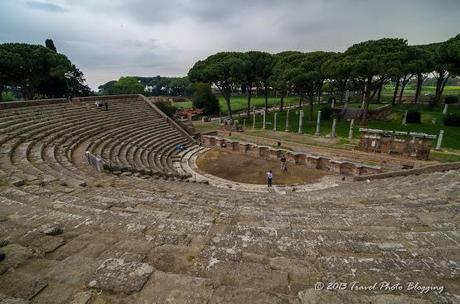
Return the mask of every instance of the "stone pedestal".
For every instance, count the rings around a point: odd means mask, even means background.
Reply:
[[[304,153],[295,153],[294,156],[294,160],[295,164],[297,164],[304,165],[306,162],[307,155]]]
[[[269,148],[271,147],[261,146],[259,148],[259,157],[266,159],[270,158],[269,157]]]
[[[235,151],[239,151],[239,142],[237,141],[233,141],[231,144],[232,150]]]
[[[333,160],[332,159],[329,163],[329,171],[330,171],[337,174],[341,174],[341,170],[342,162]]]
[[[269,158],[275,160],[279,160],[277,159],[281,158],[282,152],[282,150],[271,148],[269,150]]]
[[[439,136],[438,137],[436,146],[436,150],[440,150],[442,145],[443,136],[444,134],[444,130],[440,130]]]
[[[332,126],[331,137],[336,137],[336,122],[337,122],[335,118],[333,120]]]
[[[308,168],[317,169],[319,168],[319,161],[320,157],[316,156],[309,155],[311,156],[307,156],[306,161],[306,165]]]
[[[448,104],[445,104],[443,111],[443,115],[446,115],[448,111]]]
[[[210,137],[209,140],[209,145],[212,146],[216,146],[217,144],[217,138],[215,137]]]
[[[247,153],[247,152],[249,149],[250,144],[248,143],[240,143],[239,146],[239,151],[242,153]]]
[[[317,169],[326,170],[329,168],[330,163],[330,159],[328,158],[323,157],[319,157],[318,164],[318,165]]]
[[[299,122],[298,133],[300,134],[304,131],[302,130],[303,124],[303,118],[304,114],[303,110],[300,110],[299,113]]]
[[[353,131],[354,123],[354,119],[351,119],[350,124],[349,133],[348,138],[351,140],[353,137]]]
[[[263,114],[263,129],[266,129],[266,112],[264,109]]]

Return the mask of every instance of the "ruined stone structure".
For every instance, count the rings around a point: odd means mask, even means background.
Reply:
[[[349,175],[359,175],[374,174],[382,172],[380,167],[366,165],[348,161],[335,160],[327,157],[297,152],[293,152],[288,150],[271,148],[273,147],[261,146],[250,143],[245,143],[217,137],[218,136],[203,135],[201,138],[202,145],[206,147],[223,148],[248,154],[254,157],[262,157],[262,158],[279,160],[284,156],[286,157],[287,161],[298,165],[299,164],[307,166],[309,168],[329,171],[336,174]]]
[[[178,178],[189,172],[187,159],[200,150],[196,142],[153,107],[142,96],[104,97],[110,104],[108,112],[95,107],[93,101],[19,103],[0,110],[0,254],[0,303],[95,304],[207,303],[211,304],[244,303],[266,304],[357,303],[457,303],[460,296],[459,271],[460,234],[458,212],[460,204],[460,172],[455,170],[369,181],[344,183],[335,187],[308,192],[260,193],[242,192],[195,182],[193,178]],[[362,287],[385,281],[403,285],[403,290],[349,291],[314,290],[318,283],[344,282],[349,284],[357,280]],[[120,167],[120,171],[99,172],[87,164],[84,153],[89,150]],[[232,143],[230,147],[266,157],[277,157],[278,151],[242,143]],[[425,293],[406,289],[411,281],[423,286],[442,287],[442,292],[430,291]],[[309,157],[291,154],[288,161],[307,162]],[[179,142],[187,149],[178,153],[174,148]],[[328,166],[327,160],[317,161],[313,163]]]
[[[437,136],[423,133],[392,131],[360,128],[361,136],[360,138],[359,149],[366,151],[372,152],[394,154],[402,155],[407,157],[424,160],[428,160],[432,142]]]

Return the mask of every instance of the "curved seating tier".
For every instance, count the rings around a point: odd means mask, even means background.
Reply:
[[[58,181],[63,184],[67,184],[85,186],[88,181],[94,181],[89,167],[82,162],[85,151],[89,151],[105,161],[116,175],[127,172],[182,179],[189,176],[175,169],[172,159],[177,159],[176,145],[180,144],[186,147],[191,146],[191,140],[183,135],[181,131],[170,125],[169,120],[141,98],[132,97],[124,99],[109,100],[109,111],[96,107],[93,102],[77,101],[69,103],[38,105],[0,110],[0,157],[1,169],[8,173],[7,179],[12,183],[25,182],[47,182]]]

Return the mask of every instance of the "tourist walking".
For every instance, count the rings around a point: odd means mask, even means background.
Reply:
[[[272,170],[269,170],[267,173],[267,181],[268,187],[272,187],[272,183],[273,175]]]

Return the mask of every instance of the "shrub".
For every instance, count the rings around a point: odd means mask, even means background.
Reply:
[[[421,121],[421,113],[419,111],[413,110],[409,110],[407,113],[406,122],[409,123],[420,123]]]
[[[459,102],[459,97],[457,96],[449,95],[451,96],[446,96],[444,100],[445,102],[445,104],[455,104]]]
[[[212,92],[211,88],[208,84],[204,83],[197,83],[195,91],[193,95],[192,102],[194,108],[203,109],[203,114],[210,115],[219,113],[220,108],[218,99],[216,97]]]
[[[156,102],[155,105],[168,116],[171,117],[173,117],[176,112],[177,109],[176,108],[171,102],[159,101],[160,102]]]
[[[447,126],[460,126],[460,113],[449,113],[451,114],[447,114],[444,118],[444,125]]]
[[[325,106],[324,105],[321,109],[321,120],[330,120],[334,113],[332,107],[329,105]]]
[[[1,97],[3,98],[0,98],[0,102],[3,101],[3,102],[14,101],[16,99],[14,95],[11,92],[7,91],[8,92],[3,92]]]

